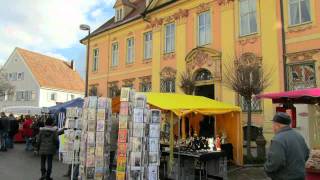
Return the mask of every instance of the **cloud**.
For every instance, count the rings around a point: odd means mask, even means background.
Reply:
[[[0,32],[1,36],[0,41],[0,63],[3,63],[9,56],[16,46],[44,53],[56,55],[59,49],[70,48],[78,44],[80,39],[86,35],[87,33],[79,30],[79,25],[85,23],[90,25],[94,29],[110,18],[110,10],[115,2],[115,0],[34,0],[30,1],[22,0],[12,0],[10,1],[0,0]],[[58,57],[63,57],[62,55],[58,55]]]

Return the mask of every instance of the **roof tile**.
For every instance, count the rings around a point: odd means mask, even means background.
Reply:
[[[73,70],[68,62],[58,59],[20,48],[17,48],[18,53],[22,56],[28,66],[41,87],[56,89],[68,90],[69,91],[84,92],[84,82],[81,77],[79,73]]]

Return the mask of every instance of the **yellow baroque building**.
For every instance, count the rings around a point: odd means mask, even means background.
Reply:
[[[89,93],[93,95],[113,97],[117,95],[121,87],[131,87],[139,91],[170,92],[183,93],[180,87],[180,75],[188,69],[196,79],[195,95],[203,95],[214,99],[243,107],[241,99],[238,95],[224,86],[224,64],[229,64],[233,62],[235,57],[251,58],[258,59],[264,68],[272,70],[271,85],[264,92],[281,91],[302,88],[316,87],[319,83],[320,39],[320,0],[283,0],[283,7],[281,7],[280,0],[117,0],[114,6],[115,16],[91,33],[90,40],[89,77]],[[270,100],[253,101],[253,124],[259,127],[264,127],[265,135],[269,140],[272,134],[271,120],[275,111],[275,107]],[[88,36],[80,42],[87,44]],[[243,117],[245,125],[246,116],[245,107]],[[283,17],[284,31],[282,32],[282,18]]]

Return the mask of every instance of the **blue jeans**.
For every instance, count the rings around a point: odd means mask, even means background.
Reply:
[[[9,148],[13,148],[14,147],[13,138],[13,137],[8,136],[7,139],[6,144],[8,149]]]
[[[0,134],[0,149],[2,150],[6,150],[7,148],[7,141],[8,133],[7,132],[1,131]]]
[[[33,149],[32,142],[32,138],[27,137],[25,138],[26,144],[25,150],[28,151],[32,151]]]

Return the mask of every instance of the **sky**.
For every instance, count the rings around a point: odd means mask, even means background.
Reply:
[[[19,47],[69,61],[74,59],[77,71],[84,77],[85,71],[86,47],[78,42],[79,40],[86,36],[88,32],[79,30],[79,24],[88,24],[93,31],[114,15],[113,6],[116,0],[0,0],[0,64],[4,64],[13,51],[15,47]]]

